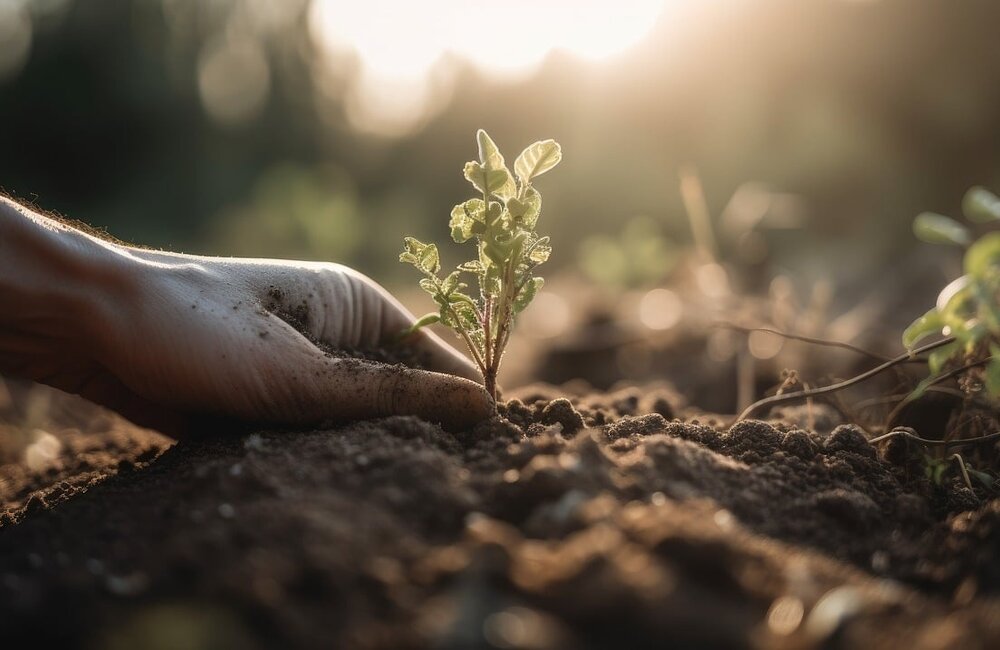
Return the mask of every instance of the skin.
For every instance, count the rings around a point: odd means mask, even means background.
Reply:
[[[211,422],[300,427],[399,414],[414,414],[452,429],[465,429],[493,414],[494,406],[471,363],[435,335],[422,329],[404,342],[425,358],[431,371],[407,369],[330,356],[312,341],[337,349],[373,347],[391,339],[413,322],[413,316],[375,282],[352,269],[336,264],[250,259],[201,257],[137,249],[96,238],[0,196],[0,374],[44,383],[114,409],[129,419],[176,437],[191,435]],[[302,315],[299,333],[288,313]]]

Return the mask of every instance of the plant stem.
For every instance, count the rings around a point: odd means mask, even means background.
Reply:
[[[941,383],[971,369],[985,364],[990,361],[993,357],[988,357],[964,365],[944,373],[933,379],[925,387],[925,389]],[[910,397],[913,393],[911,392],[901,401],[895,406],[886,418],[886,428],[890,427],[906,405],[912,401]]]
[[[869,444],[875,444],[894,437],[902,436],[928,446],[942,446],[947,447],[962,446],[984,442],[1000,438],[1000,432],[996,432],[989,434],[973,438],[969,438],[946,440],[927,439],[919,436],[907,427],[899,427],[885,434],[876,437],[869,440]]]
[[[835,347],[851,351],[879,361],[885,362],[891,360],[884,356],[847,343],[789,333],[767,327],[747,327],[721,321],[710,326],[714,328],[723,328],[745,333],[759,332],[772,334],[783,338],[820,346]]]

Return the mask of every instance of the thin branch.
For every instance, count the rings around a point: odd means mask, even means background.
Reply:
[[[957,461],[963,478],[966,485],[970,491],[974,490],[965,462],[961,455],[957,453],[951,455],[950,459]]]
[[[879,361],[890,361],[888,357],[847,343],[789,333],[766,327],[747,327],[725,322],[711,324],[709,327],[729,329],[745,333],[760,332],[772,334],[783,338],[815,345],[845,349]]]
[[[745,409],[737,418],[737,422],[744,420],[763,407],[804,399],[842,390],[875,376],[895,366],[906,362],[915,356],[946,345],[954,341],[955,337],[947,337],[898,356],[887,361],[872,369],[847,380],[827,386],[780,395],[775,395],[759,400]]]
[[[928,446],[936,446],[947,447],[964,446],[988,441],[1000,438],[1000,431],[986,435],[973,438],[969,438],[948,440],[939,440],[922,438],[911,429],[907,427],[899,427],[887,433],[868,440],[872,445],[894,437],[901,436],[915,441]]]

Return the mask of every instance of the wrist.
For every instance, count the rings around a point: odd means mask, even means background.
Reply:
[[[12,201],[0,197],[0,259],[4,260],[0,273],[0,303],[10,307],[0,310],[0,328],[43,339],[53,337],[81,340],[87,344],[94,343],[109,323],[116,305],[127,292],[131,275],[129,269],[134,263],[121,247],[97,239],[57,221],[38,214]]]

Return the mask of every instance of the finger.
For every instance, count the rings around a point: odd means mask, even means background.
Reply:
[[[478,368],[467,358],[443,340],[435,333],[425,327],[404,338],[402,342],[411,347],[422,357],[426,359],[428,369],[461,377],[479,383],[483,381],[482,375]],[[405,313],[398,319],[403,325],[392,330],[396,335],[410,327],[415,320],[409,313]]]
[[[329,369],[323,381],[323,391],[328,397],[327,403],[334,418],[347,420],[366,419],[396,415],[414,415],[453,431],[467,430],[477,423],[491,417],[495,411],[494,402],[481,385],[466,379],[440,373],[350,359],[331,359]]]
[[[294,326],[308,336],[336,348],[364,349],[395,342],[401,333],[412,325],[416,318],[395,298],[376,282],[350,268],[331,264],[319,265],[296,262],[299,266],[275,265],[266,269],[255,269],[254,282],[260,285],[261,301],[285,320],[291,314]],[[409,337],[403,342],[423,357],[428,369],[482,382],[481,374],[472,362],[429,330],[420,330]]]
[[[482,375],[476,366],[466,357],[429,329],[423,328],[406,337],[403,342],[425,358],[428,369],[461,377],[481,383]],[[379,336],[382,341],[395,340],[403,332],[412,326],[416,319],[399,301],[380,286],[368,280],[369,289],[377,298],[378,302],[380,331]]]

